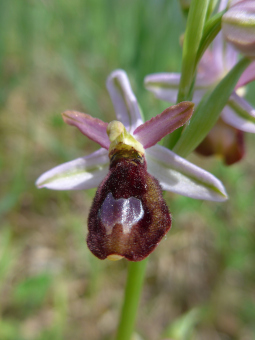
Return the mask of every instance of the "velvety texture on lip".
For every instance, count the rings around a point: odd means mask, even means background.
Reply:
[[[88,219],[88,226],[89,232],[87,240],[88,247],[94,255],[101,259],[104,259],[111,255],[119,255],[131,261],[138,261],[142,260],[152,252],[163,237],[171,227],[171,217],[167,206],[162,196],[162,191],[158,181],[147,172],[147,167],[145,159],[140,157],[134,152],[130,151],[129,156],[126,150],[124,156],[118,153],[117,157],[113,157],[110,166],[109,173],[100,185],[98,189],[92,205]],[[137,219],[134,215],[134,224],[129,221],[132,226],[128,233],[124,233],[124,226],[117,221],[112,227],[111,233],[107,232],[109,225],[105,226],[102,221],[100,210],[110,193],[115,200],[134,198],[140,201],[144,212],[141,218]]]

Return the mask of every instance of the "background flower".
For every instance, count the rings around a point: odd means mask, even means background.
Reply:
[[[227,104],[222,111],[221,118],[226,124],[226,135],[228,135],[227,130],[231,132],[232,139],[225,138],[225,134],[217,135],[212,131],[209,138],[205,139],[202,146],[198,148],[199,152],[205,155],[218,154],[222,156],[228,165],[232,164],[241,159],[244,154],[244,137],[242,132],[255,133],[255,109],[239,94],[244,93],[237,90],[255,79],[255,61],[249,65],[240,78],[238,82],[235,90],[230,97]],[[238,53],[233,47],[224,40],[220,32],[213,42],[212,47],[206,50],[198,66],[197,76],[195,82],[193,100],[195,104],[199,103],[208,90],[212,89],[232,68],[236,63],[238,59]],[[144,81],[146,88],[154,93],[156,97],[169,102],[176,103],[180,78],[180,73],[159,73],[146,76]],[[222,0],[220,10],[224,9],[225,1]],[[237,150],[234,154],[232,150]],[[221,123],[220,127],[223,127]]]
[[[245,55],[255,58],[255,4],[253,0],[243,0],[235,3],[229,8],[222,18],[222,29],[225,39],[235,47],[239,51]]]

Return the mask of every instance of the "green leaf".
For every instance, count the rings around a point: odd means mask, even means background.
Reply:
[[[176,340],[186,340],[193,339],[194,331],[196,326],[201,319],[203,319],[203,315],[205,311],[205,307],[201,307],[199,308],[195,308],[189,311],[188,312],[177,319],[168,327],[164,333],[164,337],[170,337]]]
[[[207,13],[207,19],[210,18],[211,15],[214,11],[217,5],[218,1],[219,0],[210,0],[209,3]]]
[[[207,21],[204,27],[204,32],[200,42],[199,48],[197,53],[196,62],[196,66],[197,66],[205,51],[220,31],[221,29],[221,19],[225,11],[216,14],[211,18]]]

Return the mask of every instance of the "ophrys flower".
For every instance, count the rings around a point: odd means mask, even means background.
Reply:
[[[96,195],[90,211],[88,222],[89,232],[87,242],[90,249],[96,256],[102,259],[106,258],[117,259],[124,257],[133,261],[141,260],[150,254],[171,226],[171,218],[167,207],[162,195],[162,189],[174,192],[194,198],[219,201],[224,201],[227,197],[223,184],[211,174],[175,154],[157,143],[166,135],[182,125],[191,117],[193,110],[193,102],[184,102],[166,109],[160,114],[143,124],[141,112],[125,71],[116,70],[107,78],[107,86],[115,109],[117,121],[106,123],[89,115],[74,111],[65,111],[63,115],[64,121],[70,125],[74,125],[86,136],[101,145],[101,149],[89,155],[58,166],[40,176],[36,183],[39,188],[43,187],[58,190],[79,190],[98,187]]]

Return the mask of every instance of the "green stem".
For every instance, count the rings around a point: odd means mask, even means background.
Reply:
[[[195,69],[197,53],[203,33],[204,26],[208,7],[209,3],[209,0],[192,0],[191,3],[187,23],[187,27],[185,33],[183,45],[182,64],[181,76],[178,95],[177,103],[188,99],[188,97],[193,80]]]
[[[197,53],[196,60],[196,66],[197,66],[207,48],[221,30],[221,21],[222,17],[226,11],[226,10],[217,13],[205,23],[203,35],[201,39],[199,48]]]
[[[192,99],[191,90],[196,70],[197,53],[198,51],[203,33],[206,18],[209,2],[209,0],[192,0],[189,11],[187,23],[187,27],[185,33],[183,45],[182,62],[181,76],[177,101],[177,103],[183,101]],[[164,145],[171,150],[179,139],[183,128],[179,128],[169,135],[164,139]]]
[[[148,258],[139,262],[129,262],[128,267],[128,273],[125,291],[125,295],[121,314],[117,333],[116,340],[130,340],[133,333],[135,321],[141,293],[143,285],[146,267],[147,262]]]

